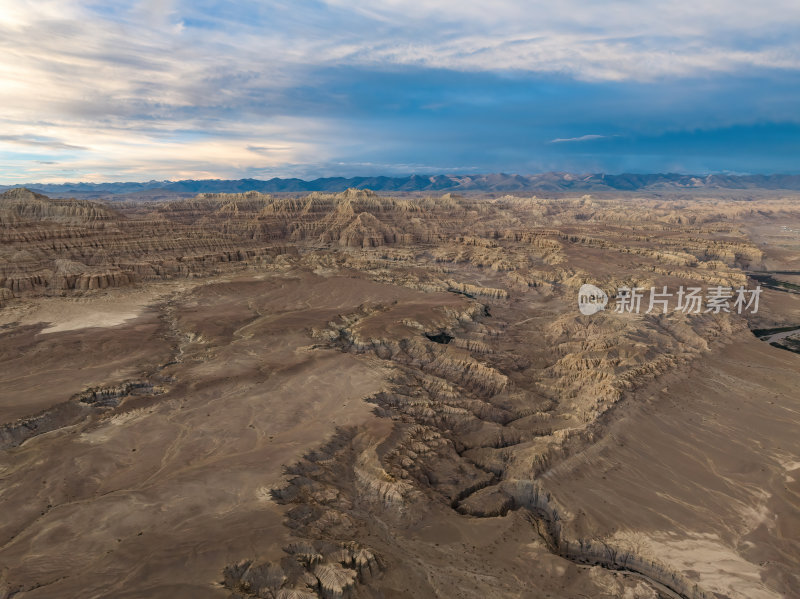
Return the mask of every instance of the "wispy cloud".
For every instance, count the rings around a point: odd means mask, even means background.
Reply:
[[[56,139],[38,136],[12,135],[0,135],[0,142],[5,142],[13,144],[51,150],[86,150],[86,147],[63,142]]]
[[[557,138],[553,139],[548,143],[554,143],[577,142],[588,141],[606,138],[608,136],[596,134],[587,134],[576,137],[564,138]]]
[[[678,0],[671,2],[611,0],[600,3],[583,0],[563,0],[559,2],[529,2],[514,0],[499,0],[490,4],[476,0],[431,0],[409,11],[406,1],[328,0],[328,4],[349,10],[375,22],[374,31],[380,35],[364,37],[346,57],[364,62],[410,64],[470,70],[515,70],[566,74],[588,80],[650,80],[662,77],[678,77],[709,73],[728,73],[749,68],[800,68],[800,41],[792,32],[800,22],[800,4],[789,0],[768,0],[762,3]]]

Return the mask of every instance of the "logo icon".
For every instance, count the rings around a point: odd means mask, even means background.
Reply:
[[[608,302],[608,296],[603,290],[596,286],[591,284],[583,284],[580,288],[578,294],[578,305],[580,312],[584,315],[592,315],[600,311],[604,310]]]

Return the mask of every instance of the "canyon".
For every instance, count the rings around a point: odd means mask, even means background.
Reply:
[[[273,195],[261,192],[201,193],[168,201],[58,199],[17,187],[0,195],[0,598],[97,597],[321,598],[480,597],[763,599],[798,596],[800,583],[800,360],[790,333],[770,344],[778,331],[800,326],[800,204],[794,191],[646,193],[637,196],[385,195],[365,189]],[[762,286],[758,312],[627,312],[614,309],[618,288],[748,287]],[[596,315],[580,314],[577,291],[587,282],[605,290],[612,302]]]

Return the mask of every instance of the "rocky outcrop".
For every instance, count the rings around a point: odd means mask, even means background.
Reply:
[[[99,412],[119,406],[122,401],[130,395],[157,395],[163,393],[164,389],[147,381],[127,381],[116,385],[92,387],[77,394],[67,400],[31,417],[0,425],[0,450],[19,446],[30,438],[77,423]]]
[[[284,550],[286,557],[278,562],[257,563],[251,560],[245,560],[225,568],[223,585],[240,596],[277,599],[341,599],[357,584],[377,574],[380,570],[378,559],[368,550],[355,543],[298,542],[289,544]]]

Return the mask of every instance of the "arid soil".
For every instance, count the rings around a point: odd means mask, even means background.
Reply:
[[[165,203],[58,200],[13,189],[0,199],[0,598],[315,598],[484,597],[762,599],[800,596],[800,355],[759,340],[750,330],[800,326],[800,294],[792,288],[800,267],[800,202],[784,195],[632,199],[477,197],[387,198],[362,190],[288,198],[255,193],[206,195]],[[616,313],[614,296],[618,287],[754,286],[765,280],[758,314],[653,312]],[[613,298],[605,310],[587,317],[578,311],[578,290],[584,282],[599,286]]]

